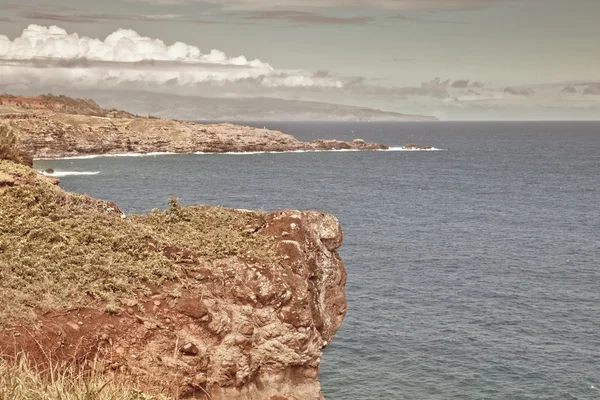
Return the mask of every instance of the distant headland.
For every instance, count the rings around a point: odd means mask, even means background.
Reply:
[[[125,111],[101,108],[94,100],[48,95],[31,97],[0,95],[0,121],[11,126],[19,136],[22,149],[36,158],[60,158],[92,155],[164,153],[181,153],[185,154],[202,153],[314,151],[333,150],[385,150],[390,147],[381,144],[369,143],[359,139],[348,142],[321,139],[310,142],[303,142],[282,132],[237,125],[229,123],[215,124],[202,124],[190,121],[166,120],[154,117],[141,117]]]

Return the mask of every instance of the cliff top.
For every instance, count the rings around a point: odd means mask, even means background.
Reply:
[[[35,311],[86,306],[115,310],[123,307],[122,300],[139,292],[148,292],[150,286],[170,280],[183,280],[198,270],[207,262],[222,258],[239,257],[277,263],[269,238],[254,233],[264,220],[265,214],[212,207],[180,207],[175,199],[171,199],[169,209],[146,215],[133,215],[126,218],[113,203],[65,192],[56,186],[54,182],[36,173],[33,169],[7,161],[0,161],[0,280],[4,298],[0,306],[0,327],[4,322],[35,318]]]

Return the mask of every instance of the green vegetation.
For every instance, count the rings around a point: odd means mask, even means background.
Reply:
[[[0,287],[3,291],[0,306],[0,326],[24,320],[35,320],[35,310],[70,308],[76,306],[95,307],[114,312],[119,309],[120,300],[136,294],[149,292],[148,285],[171,281],[181,285],[187,284],[191,272],[210,261],[235,256],[277,264],[278,260],[270,239],[254,232],[261,223],[262,214],[210,207],[181,207],[174,198],[170,200],[169,209],[163,212],[156,210],[150,215],[124,216],[107,208],[106,203],[85,196],[66,193],[43,178],[30,168],[7,161],[0,161],[0,174],[12,176],[17,184],[0,186]]]
[[[134,389],[126,382],[120,382],[110,381],[100,374],[90,373],[82,374],[67,370],[52,369],[41,374],[31,368],[25,359],[12,365],[0,359],[0,399],[5,400],[169,400],[163,396],[151,396]]]
[[[18,138],[13,132],[11,127],[7,125],[0,124],[0,160],[9,160],[15,162],[20,162],[20,159],[17,148]]]

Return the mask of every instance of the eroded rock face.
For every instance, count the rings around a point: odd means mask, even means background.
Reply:
[[[234,257],[207,263],[195,273],[196,285],[188,287],[174,295],[168,286],[154,288],[151,294],[130,299],[123,304],[124,309],[113,314],[91,309],[56,311],[40,317],[42,328],[32,335],[21,326],[9,332],[0,332],[0,353],[8,357],[24,350],[32,360],[43,362],[49,353],[60,361],[75,361],[84,364],[96,359],[96,365],[108,374],[134,376],[144,383],[144,389],[153,392],[164,392],[184,398],[237,399],[241,400],[278,399],[316,400],[321,399],[318,371],[323,348],[329,344],[342,322],[347,309],[345,294],[346,271],[337,251],[344,239],[338,220],[332,215],[314,212],[282,211],[267,215],[256,212],[256,226],[250,228],[259,233],[274,238],[281,261],[280,265],[270,265]]]
[[[131,114],[114,110],[104,110],[89,100],[81,100],[59,97],[30,97],[0,96],[0,121],[10,125],[19,136],[23,149],[36,158],[56,158],[86,155],[162,152],[179,153],[267,152],[326,150],[381,150],[389,147],[357,140],[346,142],[334,140],[319,140],[307,143],[281,132],[226,123],[220,124],[202,124],[185,121],[165,120],[135,116]]]

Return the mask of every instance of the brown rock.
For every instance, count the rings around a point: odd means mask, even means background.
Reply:
[[[208,314],[208,309],[201,299],[197,298],[186,297],[186,298],[179,299],[179,301],[176,307],[177,311],[182,314],[195,319],[200,319]]]
[[[195,356],[199,354],[199,350],[198,349],[194,344],[190,343],[187,343],[180,347],[180,351],[184,354],[190,356]]]

